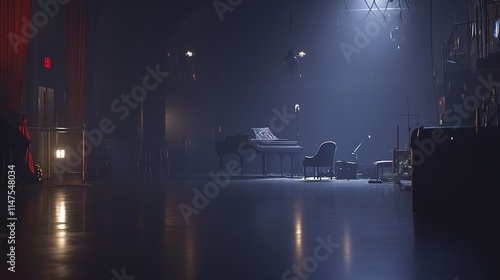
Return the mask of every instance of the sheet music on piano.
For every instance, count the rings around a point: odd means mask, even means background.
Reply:
[[[256,141],[257,140],[279,140],[272,132],[269,127],[266,127],[262,128],[251,128],[254,133]]]

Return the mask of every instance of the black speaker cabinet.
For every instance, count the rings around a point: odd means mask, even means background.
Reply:
[[[336,163],[336,178],[339,179],[357,179],[357,172],[358,168],[356,163],[352,162],[348,162],[338,161]]]
[[[478,213],[482,215],[499,214],[500,204],[500,129],[496,127],[481,128],[469,127],[422,127],[412,132],[411,146],[412,150],[412,196],[414,213],[434,215],[445,214],[458,216]]]

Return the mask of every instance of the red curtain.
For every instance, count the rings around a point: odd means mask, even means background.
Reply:
[[[64,46],[66,94],[67,98],[67,126],[72,127],[77,126],[81,127],[84,122],[85,96],[85,74],[88,25],[88,0],[73,0],[64,6]]]
[[[18,127],[21,132],[27,139],[31,141],[30,135],[29,131],[27,127],[27,122],[26,118],[22,115],[20,115],[20,123],[19,127]],[[29,168],[32,174],[33,172],[34,174],[34,164],[31,152],[31,143],[26,150],[25,155],[25,159]]]
[[[28,43],[30,32],[26,25],[31,21],[31,0],[1,0],[0,3],[0,99],[0,109],[20,111],[21,107],[24,73],[25,75],[26,62],[28,51]]]

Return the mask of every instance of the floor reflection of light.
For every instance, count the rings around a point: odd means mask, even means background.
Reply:
[[[302,223],[300,215],[295,218],[295,232],[296,244],[297,248],[301,248],[302,244]]]
[[[179,214],[178,216],[179,207],[178,209],[174,202],[170,201],[168,201],[168,195],[165,201],[164,214],[164,227],[167,229],[172,228],[176,228],[179,224],[180,222],[184,223],[184,220],[179,220]],[[194,216],[190,216],[191,219]]]
[[[197,268],[196,261],[197,256],[196,255],[197,251],[196,242],[196,234],[197,228],[191,223],[187,226],[185,231],[180,229],[185,228],[185,223],[181,215],[178,214],[178,209],[175,197],[166,195],[165,197],[164,208],[164,217],[163,221],[164,229],[164,244],[165,252],[172,252],[171,248],[180,246],[183,248],[184,256],[183,266],[185,279],[190,280],[194,280],[198,278],[196,272]],[[178,244],[179,240],[178,237],[180,233],[182,236],[182,243]],[[191,220],[194,216],[190,216]]]
[[[295,240],[296,258],[297,260],[301,260],[303,258],[302,253],[302,237],[303,239],[302,230],[302,208],[301,201],[297,200],[294,206],[294,210],[295,230]]]
[[[51,274],[60,276],[63,279],[69,279],[69,273],[68,266],[65,264],[68,260],[68,245],[70,236],[68,231],[70,227],[68,224],[68,212],[75,209],[66,209],[66,201],[67,199],[66,190],[48,190],[47,193],[48,209],[43,212],[48,214],[48,229],[47,231],[50,244],[51,253],[47,258],[47,268],[50,266]],[[58,263],[58,266],[51,265],[53,263]]]
[[[188,230],[186,241],[186,269],[187,279],[192,280],[196,279],[196,275],[195,270],[196,270],[195,251],[196,247],[195,240],[195,230],[193,227],[189,227]]]
[[[57,240],[58,248],[60,248],[62,249],[66,247],[66,232],[64,231],[59,231],[56,235],[58,236]]]
[[[342,246],[344,251],[344,266],[345,271],[349,273],[351,268],[351,264],[352,258],[351,260],[352,255],[351,240],[351,235],[349,227],[345,227]]]
[[[56,206],[56,219],[58,223],[65,223],[66,221],[66,211],[65,202],[64,200],[58,202],[58,206]]]
[[[66,223],[66,210],[64,196],[58,196],[56,199],[56,207],[55,211],[56,225],[56,230],[55,235],[57,239],[57,248],[60,249],[65,249],[66,245],[66,232],[67,228]],[[60,250],[59,253],[63,253]]]

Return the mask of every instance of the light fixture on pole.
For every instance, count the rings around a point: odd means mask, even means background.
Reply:
[[[299,138],[299,118],[300,106],[299,104],[295,104],[294,109],[294,111],[296,115],[296,139],[298,142]]]
[[[358,160],[358,151],[363,144],[364,144],[366,140],[371,139],[372,139],[376,141],[380,144],[380,141],[379,141],[371,136],[372,135],[367,135],[358,145],[351,154],[355,156],[356,163]]]
[[[417,126],[418,124],[419,114],[417,113],[410,113],[410,103],[408,97],[407,100],[407,113],[405,114],[397,114],[400,116],[406,116],[407,118],[407,125],[408,141],[408,145],[405,150],[409,150],[410,149],[411,139],[411,130],[410,121],[410,117],[417,117]]]
[[[300,133],[299,135],[299,120],[300,106],[298,103],[294,105],[294,111],[296,115],[296,137],[297,145],[298,145]],[[300,168],[298,168],[298,160],[293,161],[293,154],[292,156],[292,172],[291,176],[293,177],[295,173],[295,170],[298,170],[296,174],[300,176]]]

